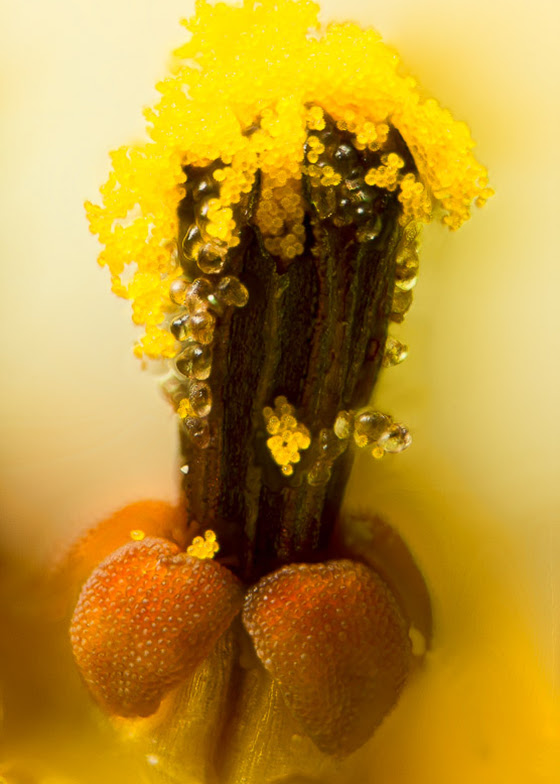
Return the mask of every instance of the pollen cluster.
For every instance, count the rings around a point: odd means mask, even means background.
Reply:
[[[308,449],[311,442],[310,433],[306,426],[298,422],[294,415],[294,407],[290,405],[285,397],[280,396],[275,399],[275,408],[265,407],[263,411],[267,432],[270,436],[267,440],[267,446],[274,460],[281,468],[282,473],[286,476],[292,475],[294,470],[293,466],[300,461],[300,451]]]
[[[245,0],[241,6],[198,2],[196,16],[184,22],[191,39],[176,51],[171,73],[157,85],[160,101],[146,111],[148,142],[112,152],[112,171],[101,190],[102,205],[86,204],[91,229],[105,246],[98,261],[110,269],[113,292],[132,301],[133,321],[146,329],[135,353],[152,357],[173,357],[177,350],[176,340],[166,326],[166,315],[173,309],[168,288],[181,271],[177,254],[177,207],[185,192],[186,168],[214,166],[212,176],[218,192],[206,205],[204,235],[225,251],[239,244],[239,206],[259,181],[259,201],[252,218],[269,253],[289,262],[303,253],[305,201],[301,175],[307,174],[324,188],[338,187],[342,174],[331,166],[315,169],[322,151],[320,133],[325,127],[324,112],[342,129],[350,133],[356,150],[379,151],[382,163],[368,172],[366,184],[397,191],[403,207],[403,222],[430,220],[434,206],[439,206],[442,220],[454,230],[469,218],[472,201],[481,206],[491,194],[485,169],[472,157],[473,142],[466,124],[455,121],[435,100],[422,98],[414,79],[405,73],[395,52],[382,42],[378,32],[351,24],[318,25],[318,6],[308,0]],[[402,158],[384,147],[393,127],[400,133],[413,158],[417,173],[404,172]],[[218,256],[208,263],[219,264]]]
[[[186,551],[187,555],[199,558],[200,559],[212,559],[219,550],[219,546],[215,532],[211,530],[206,530],[203,537],[201,536],[196,536]]]

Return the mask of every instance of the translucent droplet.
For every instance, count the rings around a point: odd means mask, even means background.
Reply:
[[[231,276],[226,276],[218,283],[217,294],[218,298],[226,305],[238,307],[243,307],[248,303],[249,295],[247,288],[240,282],[238,278]]]
[[[388,337],[386,342],[384,355],[383,358],[383,367],[390,367],[398,365],[406,359],[408,355],[408,347],[407,345],[392,337]]]
[[[404,227],[404,238],[407,244],[411,244],[421,235],[422,224],[416,221],[411,221]]]
[[[352,433],[354,421],[354,415],[347,411],[340,411],[338,414],[334,424],[334,432],[338,439],[348,439]]]
[[[190,470],[190,466],[188,464],[184,464],[184,465],[180,467],[180,471],[185,475],[187,475],[188,474]]]
[[[207,420],[194,417],[188,417],[183,420],[183,426],[188,437],[191,442],[203,450],[208,447],[210,442],[210,428]]]
[[[197,260],[197,264],[200,270],[206,274],[217,274],[223,271],[226,265],[227,259],[227,249],[212,242],[208,242],[201,246],[198,252]]]
[[[200,219],[206,220],[212,205],[213,199],[209,197],[198,200],[195,210],[195,214],[197,223],[198,223]]]
[[[358,154],[353,146],[349,144],[344,143],[339,145],[334,153],[333,158],[337,165],[337,171],[344,174],[349,172],[359,164],[359,159]]]
[[[359,242],[372,242],[377,239],[383,228],[383,224],[381,216],[377,215],[375,218],[369,221],[362,227],[361,227],[357,233],[357,238]]]
[[[419,262],[418,257],[414,254],[397,260],[395,275],[395,285],[400,289],[404,291],[408,291],[413,288],[416,284],[418,276]]]
[[[204,278],[196,278],[188,287],[185,294],[185,305],[189,313],[195,313],[205,309],[208,305],[208,298],[214,291],[213,287],[210,281]]]
[[[392,425],[392,421],[390,417],[380,412],[374,411],[364,411],[355,418],[354,429],[354,440],[359,447],[365,447],[377,443],[379,439],[386,435]]]
[[[399,424],[393,424],[384,437],[380,439],[379,444],[383,448],[385,452],[392,453],[400,453],[410,446],[412,438],[407,428]]]
[[[187,231],[183,238],[181,246],[184,256],[188,259],[195,260],[200,246],[202,242],[201,234],[199,229],[196,225],[192,225]]]
[[[203,381],[207,379],[210,375],[212,366],[212,349],[210,345],[203,345],[196,343],[191,343],[175,359],[176,368],[183,376]]]
[[[364,183],[363,180],[358,177],[353,177],[345,180],[344,184],[347,190],[352,192],[357,191],[362,187]]]
[[[317,460],[310,470],[307,476],[307,481],[309,485],[316,486],[326,484],[329,480],[331,476],[331,466],[327,460]]]
[[[210,344],[213,340],[215,324],[215,317],[206,311],[200,311],[191,315],[189,321],[189,330],[194,340],[204,345]]]
[[[335,211],[337,206],[335,189],[331,187],[321,187],[318,188],[314,187],[311,191],[311,200],[315,208],[320,219],[324,220],[332,215]]]
[[[197,417],[205,418],[209,415],[212,405],[212,394],[209,385],[203,382],[191,384],[189,391],[188,398],[193,414]]]
[[[182,277],[174,279],[170,285],[169,292],[170,299],[176,304],[180,305],[184,304],[186,292],[189,284],[186,278]]]
[[[211,174],[206,174],[197,181],[192,190],[192,197],[194,202],[198,202],[203,199],[218,195],[218,188],[216,180],[212,176]]]
[[[217,238],[212,236],[208,229],[210,225],[210,216],[212,208],[215,204],[216,200],[214,196],[211,198],[204,198],[195,205],[195,219],[202,238],[205,242],[221,244]]]
[[[412,291],[407,291],[397,288],[395,288],[392,301],[391,320],[398,323],[402,322],[406,313],[412,304],[412,297],[413,299]]]
[[[182,313],[171,322],[170,327],[170,331],[175,338],[180,341],[184,341],[188,339],[189,335],[189,329],[190,317],[188,313]]]
[[[325,428],[320,431],[318,439],[321,456],[323,458],[327,458],[328,462],[331,463],[341,454],[345,451],[347,444],[343,442],[335,436],[334,432]]]

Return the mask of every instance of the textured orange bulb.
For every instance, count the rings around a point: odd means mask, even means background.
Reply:
[[[152,537],[128,543],[117,550],[95,569],[83,587],[71,624],[71,638],[74,655],[83,678],[97,701],[111,713],[123,716],[147,716],[154,712],[167,691],[189,676],[208,655],[241,607],[243,594],[240,584],[232,574],[216,562],[186,555],[174,543]]]
[[[408,674],[411,654],[408,627],[390,591],[378,575],[363,565],[349,560],[340,560],[317,564],[297,564],[286,566],[262,579],[248,594],[242,619],[253,640],[257,654],[267,670],[279,683],[288,707],[317,746],[326,753],[344,755],[353,751],[364,743],[395,704]]]

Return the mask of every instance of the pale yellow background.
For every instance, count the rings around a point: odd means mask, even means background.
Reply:
[[[434,598],[437,643],[423,680],[413,687],[370,751],[369,774],[383,784],[408,784],[413,781],[546,782],[560,781],[559,736],[552,709],[553,688],[558,693],[560,530],[560,267],[558,257],[558,179],[560,174],[557,40],[560,18],[556,2],[496,0],[349,2],[323,2],[325,18],[352,18],[378,27],[429,91],[471,126],[481,160],[488,165],[497,196],[457,235],[436,227],[426,233],[415,306],[398,334],[411,344],[411,356],[404,365],[384,374],[377,404],[410,426],[416,441],[409,453],[377,463],[360,457],[350,493],[349,504],[382,511],[404,534],[424,570]],[[154,82],[164,74],[168,49],[183,39],[177,20],[193,10],[189,1],[30,0],[5,6],[2,27],[2,159],[1,368],[2,387],[0,479],[3,547],[44,557],[92,521],[128,501],[146,497],[176,498],[174,418],[158,394],[154,373],[142,372],[130,349],[134,336],[127,305],[110,295],[107,273],[96,266],[97,243],[87,230],[82,201],[94,197],[107,172],[107,150],[142,136],[141,107],[155,99]]]

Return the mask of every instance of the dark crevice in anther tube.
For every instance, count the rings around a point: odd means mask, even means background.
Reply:
[[[189,471],[183,482],[188,512],[201,526],[215,529],[220,543],[220,558],[249,584],[286,562],[318,560],[325,555],[334,524],[338,516],[353,457],[351,447],[344,451],[332,430],[338,413],[368,404],[381,365],[394,286],[396,248],[401,235],[399,222],[400,206],[395,193],[365,184],[365,173],[381,163],[380,152],[355,150],[348,133],[338,130],[328,117],[325,130],[318,133],[325,151],[317,164],[342,172],[342,182],[332,187],[306,173],[302,182],[307,203],[305,252],[288,265],[270,256],[247,208],[239,247],[232,250],[227,274],[235,274],[250,293],[246,307],[226,309],[217,314],[210,385],[214,402],[208,418],[211,436],[208,447],[200,450],[182,433],[181,446]],[[294,407],[294,415],[311,433],[311,444],[290,476],[283,475],[266,445],[269,437],[262,409],[272,406],[280,394]],[[185,223],[194,220],[187,198],[180,211],[182,237],[189,231]],[[317,465],[329,458],[325,477],[314,480]],[[402,139],[395,137],[392,149],[401,151]],[[206,276],[218,286],[220,276]],[[258,199],[258,186],[252,200]]]

